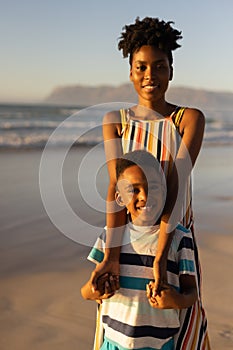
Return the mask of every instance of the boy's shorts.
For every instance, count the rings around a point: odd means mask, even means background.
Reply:
[[[104,338],[104,340],[103,344],[100,349],[101,350],[127,350],[126,348],[120,347],[117,345],[108,340],[109,339]],[[174,341],[175,340],[171,339],[160,349],[153,349],[156,350],[174,350]],[[152,348],[151,348],[145,347],[147,348],[140,348],[140,350],[152,350]]]

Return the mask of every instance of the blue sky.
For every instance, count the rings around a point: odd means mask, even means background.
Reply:
[[[232,15],[233,11],[233,0],[227,0],[189,0],[120,0],[116,1],[106,0],[9,0],[0,0],[0,25],[1,61],[0,102],[23,101],[36,101],[43,100],[51,91],[56,86],[81,84],[86,85],[97,85],[104,84],[117,85],[127,82],[129,73],[128,60],[123,58],[117,48],[117,40],[125,24],[133,23],[137,15],[141,18],[148,16],[174,21],[177,29],[182,30],[183,38],[180,42],[183,46],[174,53],[174,79],[171,86],[188,86],[220,91],[233,91],[232,81],[233,77],[233,47],[232,43],[233,25]]]

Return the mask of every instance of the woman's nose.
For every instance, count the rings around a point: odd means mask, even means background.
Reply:
[[[155,71],[151,68],[153,67],[147,67],[147,69],[145,73],[145,79],[149,81],[149,80],[153,80],[155,77]]]

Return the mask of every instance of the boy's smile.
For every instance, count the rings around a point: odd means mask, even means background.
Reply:
[[[120,177],[118,183],[119,197],[120,195],[122,203],[126,206],[130,214],[133,223],[139,226],[150,226],[155,224],[158,220],[162,212],[164,206],[166,195],[165,187],[162,181],[162,177],[156,176],[156,172],[153,167],[149,166],[144,169],[145,174],[139,166],[135,165],[126,169]]]

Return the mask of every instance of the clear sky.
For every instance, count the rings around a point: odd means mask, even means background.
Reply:
[[[129,73],[128,60],[123,58],[117,47],[117,42],[124,25],[132,23],[138,15],[141,19],[148,16],[174,21],[177,29],[182,30],[183,39],[179,42],[183,46],[174,53],[174,67],[175,73],[172,86],[186,86],[221,91],[233,91],[233,42],[232,38],[233,30],[233,0],[227,0],[117,0],[0,0],[0,29],[1,55],[0,102],[21,101],[38,101],[46,97],[54,87],[58,86],[79,84],[90,85],[97,85],[104,84],[117,85],[127,82]]]

